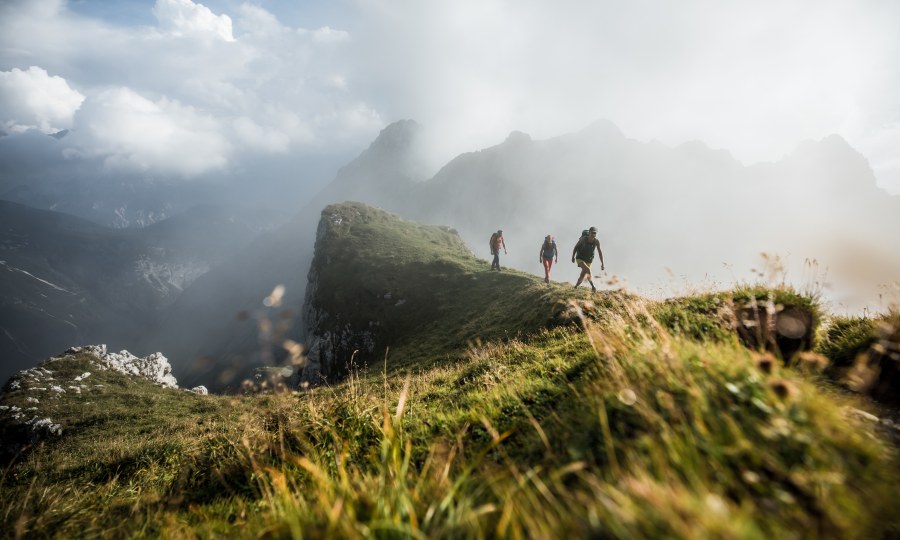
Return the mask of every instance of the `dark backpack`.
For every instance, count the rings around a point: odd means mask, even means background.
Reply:
[[[576,245],[576,257],[587,262],[592,262],[594,255],[594,245],[587,236],[582,236]]]

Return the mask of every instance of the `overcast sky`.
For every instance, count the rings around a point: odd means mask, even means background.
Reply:
[[[32,129],[47,133],[70,129],[59,150],[66,160],[88,160],[109,170],[188,179],[235,174],[250,163],[272,158],[289,168],[292,156],[325,153],[353,158],[390,122],[408,117],[419,121],[433,137],[435,166],[462,152],[500,143],[511,130],[520,130],[540,139],[572,132],[602,117],[613,121],[631,138],[675,145],[694,138],[727,150],[744,163],[776,160],[804,141],[838,133],[869,159],[881,187],[900,194],[900,3],[893,0],[691,1],[384,0],[272,1],[209,0],[201,4],[186,0],[0,0],[0,128],[12,137]]]

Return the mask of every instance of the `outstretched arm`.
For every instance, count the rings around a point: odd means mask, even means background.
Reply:
[[[503,247],[505,255],[506,253],[507,255],[507,250],[505,244],[505,240],[502,236],[501,238],[501,243]]]
[[[572,255],[571,259],[574,264],[576,256],[577,251],[581,244],[582,240],[583,239],[579,239],[579,241],[578,241],[573,249]]]
[[[599,256],[599,259],[601,263],[601,271],[605,271],[605,268],[602,250],[601,251],[599,240],[597,240],[596,243],[596,248],[598,252]]]

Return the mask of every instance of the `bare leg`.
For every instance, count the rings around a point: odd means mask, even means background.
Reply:
[[[580,260],[578,263],[579,268],[581,268],[581,273],[575,285],[576,289],[584,280],[586,276],[590,282],[591,269],[587,264]]]

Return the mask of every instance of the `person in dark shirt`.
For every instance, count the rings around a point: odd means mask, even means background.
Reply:
[[[597,291],[592,280],[592,272],[591,267],[594,256],[594,249],[599,254],[599,258],[601,265],[601,271],[605,270],[603,255],[597,235],[597,227],[591,227],[588,231],[588,235],[581,237],[574,247],[572,255],[572,262],[577,264],[581,269],[581,273],[575,285],[575,289],[586,279],[591,286],[592,290]]]

